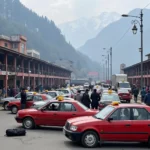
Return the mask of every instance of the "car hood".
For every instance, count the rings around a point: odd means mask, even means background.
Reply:
[[[0,101],[7,101],[16,100],[15,97],[6,97],[8,98],[4,98]]]
[[[19,113],[26,113],[37,112],[38,110],[34,108],[31,108],[27,109],[19,110]]]
[[[95,118],[92,116],[84,116],[86,117],[81,117],[73,118],[68,120],[69,123],[75,125],[83,124],[92,123],[99,121],[101,120]]]

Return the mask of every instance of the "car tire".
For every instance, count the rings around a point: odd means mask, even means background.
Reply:
[[[23,123],[22,123],[24,128],[27,129],[31,129],[35,128],[35,124],[33,119],[31,117],[27,117],[23,119]]]
[[[17,114],[18,110],[17,106],[12,106],[11,109],[12,114]]]
[[[4,108],[4,110],[8,110],[7,105],[8,107],[8,102],[4,102],[3,106]]]
[[[99,138],[96,132],[92,131],[86,131],[82,136],[81,141],[82,145],[87,148],[93,148],[97,147],[99,140]]]

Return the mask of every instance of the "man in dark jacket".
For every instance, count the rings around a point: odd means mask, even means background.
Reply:
[[[26,93],[25,89],[23,88],[21,92],[21,109],[25,109],[26,107],[27,96]]]
[[[143,103],[146,95],[146,91],[144,86],[141,91],[141,100]]]
[[[83,104],[89,108],[90,108],[91,101],[89,97],[89,92],[88,94],[89,90],[87,88],[85,92],[86,93],[84,93],[82,98],[81,101]]]
[[[146,104],[149,106],[150,106],[150,90],[149,90],[145,97],[144,102]]]
[[[135,89],[133,91],[134,99],[135,103],[137,103],[137,99],[138,97],[139,91],[137,87],[135,87]]]
[[[98,109],[98,103],[100,100],[100,95],[98,94],[96,89],[94,89],[93,93],[91,94],[92,104],[91,102],[92,109]]]

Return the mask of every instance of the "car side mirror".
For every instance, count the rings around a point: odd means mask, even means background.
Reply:
[[[107,121],[110,122],[114,119],[112,118],[108,118]]]

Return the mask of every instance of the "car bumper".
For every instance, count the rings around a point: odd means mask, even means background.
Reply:
[[[82,134],[83,133],[70,131],[68,130],[64,127],[63,130],[63,132],[66,137],[74,142],[80,142]]]
[[[15,119],[18,123],[22,123],[23,121],[23,119],[18,117],[15,117]]]

